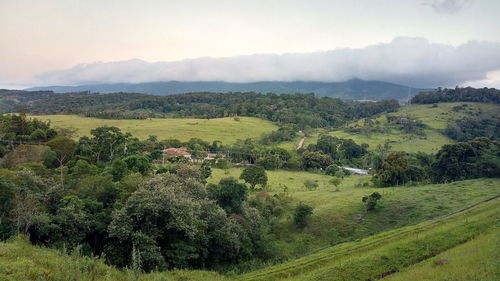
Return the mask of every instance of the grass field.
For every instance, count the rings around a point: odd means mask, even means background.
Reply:
[[[456,182],[445,184],[433,184],[385,188],[373,188],[370,183],[370,176],[359,176],[353,175],[345,178],[339,188],[340,192],[335,191],[335,187],[328,183],[330,176],[306,172],[277,170],[267,172],[269,180],[266,189],[272,193],[281,193],[286,190],[293,200],[292,208],[300,201],[313,207],[314,211],[308,225],[304,230],[298,231],[293,227],[292,220],[293,209],[288,210],[288,216],[284,218],[280,225],[276,226],[279,233],[280,247],[285,257],[296,257],[333,243],[366,237],[384,231],[418,223],[424,220],[440,216],[460,209],[464,206],[470,205],[500,193],[500,179],[480,179]],[[374,192],[380,192],[383,196],[376,211],[367,213],[362,203],[361,198]],[[234,168],[226,170],[213,169],[213,174],[209,182],[218,182],[221,178],[231,176],[238,179],[242,169],[238,168]],[[316,180],[319,186],[316,190],[307,190],[304,186],[304,180]],[[337,237],[331,237],[331,231],[337,232]]]
[[[42,115],[38,116],[31,116],[44,120],[50,120],[53,127],[72,128],[77,129],[77,137],[86,136],[90,136],[90,130],[100,126],[115,126],[126,132],[129,132],[140,139],[145,139],[150,135],[156,135],[159,140],[168,139],[178,139],[185,142],[191,138],[199,138],[211,142],[215,140],[219,140],[226,144],[234,143],[238,139],[254,138],[255,139],[260,138],[262,134],[270,132],[278,128],[271,122],[257,118],[249,117],[240,117],[238,122],[231,118],[206,119],[172,118],[160,119],[156,118],[143,120],[116,120],[108,119],[88,118],[75,115]]]

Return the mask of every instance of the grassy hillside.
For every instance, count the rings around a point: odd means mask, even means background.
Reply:
[[[349,132],[343,129],[340,129],[330,132],[323,130],[317,130],[312,136],[307,138],[305,142],[305,146],[316,142],[318,135],[322,133],[328,133],[336,137],[352,139],[358,144],[365,143],[370,145],[369,149],[374,150],[379,145],[383,146],[387,141],[390,146],[390,150],[398,151],[436,153],[442,145],[455,142],[440,132],[440,131],[446,128],[447,125],[455,120],[461,120],[465,118],[472,118],[483,119],[487,118],[496,119],[500,119],[500,105],[494,104],[458,102],[459,103],[440,103],[435,106],[427,104],[421,105],[413,105],[401,107],[398,112],[386,114],[390,116],[397,116],[415,118],[421,121],[426,125],[424,137],[411,134],[404,133],[392,126],[388,125],[386,115],[382,115],[374,119],[374,122],[379,122],[379,126],[389,128],[389,132],[373,132],[366,134]],[[345,127],[352,127],[358,125],[363,126],[365,120],[363,119],[349,124]],[[291,143],[281,144],[285,147],[290,147],[297,144],[298,140],[294,140],[292,145]]]
[[[51,280],[55,281],[70,280],[78,281],[89,280],[99,281],[104,280],[144,281],[163,280],[186,281],[193,280],[302,280],[369,280],[373,279],[396,280],[495,280],[497,254],[494,244],[498,243],[498,230],[495,225],[500,205],[500,200],[497,199],[480,205],[461,213],[437,220],[431,220],[415,225],[386,232],[358,241],[337,245],[308,256],[282,264],[238,276],[226,277],[213,272],[201,271],[185,271],[179,270],[159,273],[145,274],[136,273],[130,270],[120,271],[104,264],[101,260],[80,256],[78,252],[67,254],[45,248],[33,246],[21,238],[5,243],[0,243],[0,280]],[[448,264],[436,265],[438,259],[446,259]]]
[[[286,190],[292,201],[285,217],[276,227],[276,232],[279,233],[280,247],[285,257],[295,257],[333,243],[365,237],[387,230],[418,223],[424,220],[440,216],[460,209],[464,206],[470,205],[500,193],[500,179],[480,179],[442,184],[429,184],[425,185],[384,188],[377,188],[371,187],[370,176],[351,176],[344,179],[337,193],[334,186],[328,183],[330,176],[306,172],[286,171],[267,171],[269,180],[267,190],[272,193],[282,193]],[[308,226],[303,230],[298,230],[293,226],[292,219],[293,208],[299,201],[313,207],[314,211]],[[367,213],[362,203],[361,198],[374,192],[380,192],[383,196],[376,211]],[[213,169],[213,174],[209,181],[216,182],[221,178],[229,176],[239,177],[241,169],[234,168],[226,170]],[[308,190],[303,186],[306,180],[317,181],[319,187],[314,190]]]
[[[492,231],[481,235],[473,240],[441,253],[434,257],[408,267],[383,279],[389,281],[424,280],[432,281],[445,280],[467,281],[474,280],[489,281],[498,280],[498,261],[500,257],[498,246],[498,231]],[[446,264],[439,264],[446,259]]]
[[[499,232],[495,228],[500,200],[497,199],[473,208],[462,213],[438,220],[432,220],[413,226],[398,229],[370,237],[356,242],[341,244],[293,261],[270,267],[240,276],[239,280],[299,280],[303,281],[312,280],[370,280],[383,278],[421,261],[435,258],[449,249],[470,241],[484,233]],[[469,271],[473,278],[467,280],[494,280],[494,268],[489,267],[486,273],[476,268]]]
[[[259,138],[262,134],[270,132],[278,128],[273,123],[258,118],[248,117],[240,117],[238,122],[232,118],[202,119],[176,118],[136,120],[116,120],[108,119],[88,118],[75,115],[40,115],[35,117],[42,120],[50,120],[53,127],[73,128],[77,129],[77,137],[86,136],[90,135],[90,130],[100,126],[115,126],[141,139],[145,139],[150,135],[155,135],[161,140],[174,138],[185,142],[191,138],[200,138],[206,141],[220,140],[225,144],[230,144],[234,142],[238,139],[255,138]]]
[[[214,272],[204,271],[188,271],[178,270],[159,273],[142,274],[128,270],[122,271],[110,266],[106,265],[102,260],[88,257],[81,256],[76,252],[69,254],[47,248],[34,246],[22,238],[17,238],[12,241],[0,243],[0,280],[4,281],[21,281],[25,280],[40,281],[64,281],[68,280],[77,281],[169,281],[182,281],[195,280],[218,281],[229,280],[223,276]]]

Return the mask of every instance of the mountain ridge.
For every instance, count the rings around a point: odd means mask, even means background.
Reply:
[[[53,86],[35,87],[24,89],[30,91],[40,91],[49,90],[58,93],[83,92],[86,91],[104,93],[114,93],[119,92],[140,93],[158,95],[162,96],[195,92],[215,92],[219,93],[238,92],[274,93],[278,94],[293,93],[313,93],[317,96],[322,97],[335,97],[343,99],[362,100],[375,100],[388,99],[407,100],[409,95],[414,96],[420,92],[430,90],[421,88],[412,88],[407,86],[381,81],[369,81],[357,79],[353,79],[342,82],[298,81],[285,82],[281,81],[267,81],[240,83],[217,81],[194,81],[190,82],[178,81],[161,81],[155,82],[133,83],[93,84],[73,86]]]

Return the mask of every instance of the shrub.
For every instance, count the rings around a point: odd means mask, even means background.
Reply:
[[[294,217],[294,223],[297,227],[302,228],[303,228],[307,225],[307,221],[310,216],[311,216],[313,212],[313,208],[311,206],[304,204],[300,204],[295,208]]]
[[[338,166],[336,165],[331,165],[329,166],[325,169],[325,173],[326,175],[335,176],[338,171],[340,170]]]
[[[377,204],[378,200],[379,200],[383,197],[377,192],[375,192],[368,196],[364,196],[362,199],[362,202],[364,202],[366,206],[367,211],[371,211],[374,210]]]
[[[312,190],[318,188],[319,186],[317,182],[313,180],[312,180],[309,179],[304,181],[304,187],[309,190]]]

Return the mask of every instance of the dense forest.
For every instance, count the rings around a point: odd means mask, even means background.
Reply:
[[[24,94],[17,91],[13,93],[5,92],[0,94],[0,108],[5,112],[16,112],[21,108],[25,108],[26,112],[34,114],[76,114],[92,117],[119,119],[142,119],[150,117],[178,117],[215,118],[231,116],[249,116],[258,117],[276,122],[280,124],[295,124],[302,128],[309,126],[314,128],[323,127],[338,126],[348,121],[369,116],[383,112],[392,112],[398,109],[400,104],[395,100],[385,100],[373,102],[365,102],[345,101],[335,98],[318,98],[311,94],[282,94],[232,93],[228,94],[216,93],[192,93],[179,95],[163,96],[124,93],[106,94],[75,93],[71,94],[58,94],[47,92]],[[18,101],[19,95],[24,97]]]
[[[428,92],[422,92],[417,95],[411,99],[411,103],[418,104],[429,104],[441,102],[473,102],[496,103],[500,103],[500,90],[492,88],[474,88],[470,87],[462,88],[456,87],[455,89],[439,88],[437,90]]]

